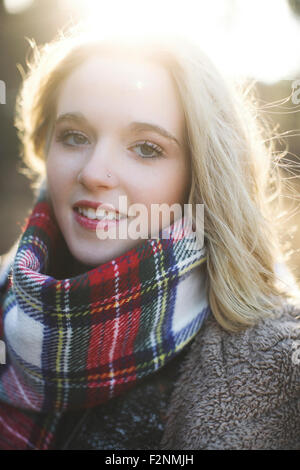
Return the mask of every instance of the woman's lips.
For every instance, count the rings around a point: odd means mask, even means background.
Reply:
[[[82,214],[80,214],[77,210],[73,209],[74,218],[78,224],[87,229],[95,232],[98,227],[98,230],[104,229],[102,230],[108,229],[119,224],[120,220],[126,220],[126,218],[122,219],[109,220],[107,219],[100,220],[96,219],[90,219]]]
[[[75,203],[73,207],[75,209],[77,209],[81,207],[86,208],[91,208],[96,210],[100,208],[104,210],[111,211],[112,211],[117,214],[119,214],[119,210],[116,209],[112,204],[99,202],[92,201],[86,200],[80,200]]]

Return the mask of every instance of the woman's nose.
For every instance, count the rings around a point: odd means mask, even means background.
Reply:
[[[103,187],[107,187],[111,188],[116,186],[120,183],[117,174],[118,172],[115,163],[116,158],[115,157],[116,150],[110,143],[99,143],[86,157],[84,165],[80,170],[77,176],[77,181],[90,190],[94,190]]]

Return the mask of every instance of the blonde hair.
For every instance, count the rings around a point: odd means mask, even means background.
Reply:
[[[73,69],[92,54],[122,52],[161,62],[169,71],[177,88],[184,109],[186,128],[186,140],[192,171],[191,187],[189,200],[191,204],[203,203],[205,208],[205,240],[207,251],[208,293],[211,310],[219,324],[229,331],[237,331],[275,313],[282,303],[282,296],[287,296],[288,292],[279,287],[275,270],[276,263],[280,258],[280,245],[276,228],[272,203],[276,195],[278,175],[272,159],[274,151],[272,139],[266,139],[271,133],[268,123],[263,121],[255,107],[255,96],[244,85],[238,86],[226,81],[206,55],[196,46],[181,38],[161,38],[135,41],[91,40],[88,35],[70,32],[39,49],[33,44],[33,55],[29,63],[29,71],[23,82],[17,102],[16,126],[23,145],[23,157],[31,176],[43,176],[48,142],[51,137],[51,124],[54,117],[57,95],[60,85]]]

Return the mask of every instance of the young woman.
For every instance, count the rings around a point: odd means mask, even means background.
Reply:
[[[0,365],[0,448],[11,449],[300,449],[299,382],[299,363],[295,350],[299,340],[299,311],[291,302],[289,289],[275,273],[280,261],[280,248],[270,202],[275,186],[272,147],[266,145],[263,128],[247,97],[229,85],[199,48],[183,40],[96,40],[79,34],[59,38],[36,53],[19,96],[16,122],[24,148],[24,159],[29,169],[39,176],[36,202],[20,238],[3,260],[0,279],[2,334],[7,353],[6,365]],[[182,211],[175,213],[172,208],[182,209],[190,203],[192,224]],[[161,216],[153,219],[153,209],[158,206],[163,210]],[[204,227],[197,209],[204,205]],[[198,243],[190,245],[195,231]]]

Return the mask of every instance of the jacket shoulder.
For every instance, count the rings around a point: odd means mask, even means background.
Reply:
[[[273,317],[267,318],[255,325],[237,333],[232,333],[225,330],[211,316],[202,335],[198,336],[193,352],[196,358],[200,351],[208,353],[214,351],[215,355],[215,359],[222,357],[222,362],[231,368],[227,370],[228,374],[235,369],[234,366],[238,362],[245,365],[247,364],[252,367],[252,372],[260,372],[264,369],[269,371],[267,375],[271,376],[271,371],[285,373],[287,368],[292,372],[295,368],[290,369],[291,365],[295,365],[298,361],[294,353],[295,347],[300,339],[300,308],[294,306],[286,303],[281,310]],[[242,368],[241,371],[246,372]]]
[[[300,310],[288,304],[273,319],[269,318],[246,330],[238,333],[228,333],[211,316],[200,331],[193,344],[172,397],[168,415],[168,421],[163,441],[164,448],[211,449],[231,449],[300,448]]]

